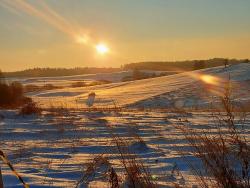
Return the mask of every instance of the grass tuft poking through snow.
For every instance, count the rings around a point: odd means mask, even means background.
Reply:
[[[218,114],[214,116],[217,122],[215,125],[216,134],[211,134],[208,132],[191,129],[186,126],[179,127],[185,136],[190,145],[195,149],[191,153],[196,157],[200,159],[202,163],[202,167],[193,166],[191,162],[188,161],[190,167],[201,187],[237,188],[243,188],[250,187],[250,149],[249,138],[246,136],[244,127],[239,127],[236,118],[235,106],[231,97],[231,90],[230,79],[227,85],[226,83],[224,95],[221,98],[222,108]],[[243,111],[240,120],[239,120],[243,126],[245,116]],[[237,110],[237,116],[239,116],[239,110]],[[184,123],[188,123],[186,119]]]

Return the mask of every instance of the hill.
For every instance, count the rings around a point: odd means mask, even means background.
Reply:
[[[166,76],[148,79],[125,82],[108,84],[83,88],[60,89],[42,92],[33,94],[33,98],[43,105],[49,106],[53,100],[53,105],[62,105],[62,101],[70,107],[72,107],[77,104],[80,107],[86,107],[86,101],[90,92],[96,92],[96,97],[95,106],[105,106],[114,105],[114,101],[121,106],[151,108],[160,107],[158,108],[173,107],[177,101],[181,101],[182,105],[188,107],[196,105],[200,106],[208,104],[211,96],[216,95],[211,88],[219,89],[223,89],[224,85],[224,79],[226,80],[230,74],[232,82],[240,86],[241,90],[236,92],[239,100],[250,100],[249,92],[250,68],[250,64],[242,63],[243,64],[232,65],[226,68],[222,67],[218,67],[182,73]],[[210,76],[212,81],[214,79],[219,81],[214,84],[209,84]]]

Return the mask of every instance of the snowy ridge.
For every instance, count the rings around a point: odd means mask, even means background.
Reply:
[[[54,106],[63,104],[61,103],[67,104],[68,107],[74,107],[78,104],[78,107],[86,107],[85,103],[90,92],[96,92],[96,97],[95,106],[109,106],[115,103],[121,106],[152,107],[157,107],[156,103],[161,103],[160,107],[168,106],[169,101],[161,101],[170,96],[174,98],[175,101],[183,98],[187,98],[192,95],[197,96],[200,94],[204,93],[204,87],[205,83],[202,82],[199,75],[210,75],[227,80],[230,73],[231,80],[240,84],[246,84],[244,88],[246,93],[249,89],[250,71],[250,64],[239,64],[237,65],[233,65],[226,68],[222,67],[212,68],[201,70],[183,73],[167,76],[148,79],[126,82],[115,83],[81,88],[70,88],[46,91],[33,94],[32,97],[42,105],[47,107],[52,101]],[[185,101],[184,103],[192,103],[192,96],[189,101]],[[164,97],[159,100],[160,95]],[[184,91],[186,92],[179,92]]]

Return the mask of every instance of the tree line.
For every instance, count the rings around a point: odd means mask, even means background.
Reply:
[[[239,60],[235,59],[217,58],[213,58],[215,59],[201,60],[191,60],[183,61],[163,62],[145,62],[133,63],[125,64],[122,68],[125,70],[136,70],[134,69],[143,70],[149,70],[168,71],[189,71],[201,69],[214,67],[219,66],[225,66],[234,64],[245,63],[249,63],[248,59]]]
[[[109,73],[118,71],[121,69],[117,68],[104,68],[88,67],[82,68],[78,67],[76,68],[36,68],[19,71],[11,72],[5,72],[3,73],[5,77],[45,77],[64,76],[68,76],[86,74],[105,73]]]
[[[124,70],[147,70],[170,71],[188,71],[201,69],[219,66],[225,66],[234,64],[245,63],[249,63],[249,59],[244,59],[240,60],[236,59],[216,58],[205,60],[196,60],[176,61],[172,61],[153,62],[155,61],[147,62],[143,62],[131,63],[123,65],[119,68],[110,68],[112,67],[105,68],[89,67],[63,68],[36,68],[19,71],[11,72],[5,72],[2,74],[6,77],[45,77],[62,76],[66,76],[86,74],[106,73],[110,73],[119,71]]]

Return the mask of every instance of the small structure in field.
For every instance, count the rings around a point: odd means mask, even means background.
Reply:
[[[90,107],[93,106],[93,105],[95,101],[95,96],[96,96],[95,92],[91,92],[88,96],[88,98],[86,104],[89,108]]]

